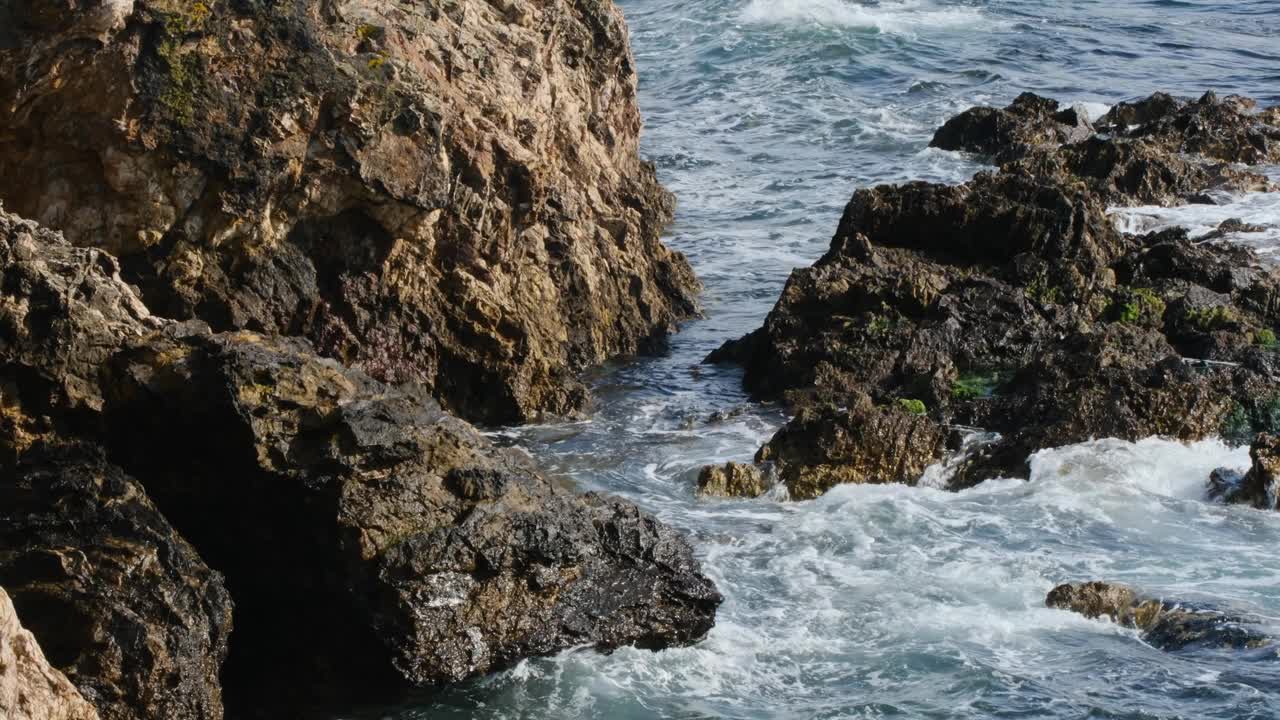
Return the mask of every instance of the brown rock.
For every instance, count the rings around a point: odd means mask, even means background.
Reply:
[[[245,329],[307,335],[322,353],[388,381],[421,382],[454,413],[493,424],[577,410],[587,395],[575,373],[610,357],[651,349],[695,310],[696,281],[683,257],[664,248],[657,237],[672,215],[672,199],[637,153],[640,123],[627,30],[620,11],[609,1],[424,2],[401,7],[368,0],[333,3],[184,3],[167,0],[87,0],[80,16],[42,0],[0,49],[0,193],[11,209],[62,231],[76,245],[103,247],[117,256],[153,311],[165,317],[203,319],[219,330]]]
[[[759,466],[730,462],[723,466],[708,466],[703,468],[697,481],[699,489],[702,494],[710,496],[755,498],[765,494],[769,489],[764,472]]]
[[[34,636],[21,625],[13,605],[4,589],[0,587],[0,716],[8,720],[98,720],[98,715],[62,673],[49,664]]]

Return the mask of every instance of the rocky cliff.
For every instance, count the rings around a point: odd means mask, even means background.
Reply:
[[[672,213],[672,199],[639,156],[636,77],[621,12],[608,0],[389,3],[370,0],[264,3],[223,0],[33,0],[0,21],[0,196],[11,210],[62,231],[76,245],[103,248],[120,258],[125,279],[140,286],[148,306],[163,317],[206,320],[216,331],[243,330],[307,336],[321,353],[387,382],[417,381],[454,413],[489,424],[527,420],[543,412],[570,413],[587,402],[576,372],[613,356],[651,350],[680,320],[694,314],[697,283],[683,257],[666,249],[657,238]]]

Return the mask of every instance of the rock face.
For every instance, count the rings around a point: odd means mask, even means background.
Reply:
[[[63,231],[74,244],[104,248],[120,258],[127,280],[140,286],[150,309],[163,317],[204,320],[219,332],[240,329],[307,336],[320,352],[386,381],[421,383],[451,411],[488,424],[526,420],[541,412],[566,413],[581,407],[587,395],[574,375],[586,365],[653,347],[695,309],[697,283],[684,259],[657,240],[672,211],[672,199],[638,155],[640,119],[635,100],[635,73],[621,12],[608,0],[491,3],[473,0],[395,5],[367,0],[303,3],[188,2],[176,0],[84,0],[75,14],[51,0],[37,0],[5,26],[0,49],[0,195],[11,210]]]
[[[0,715],[7,720],[98,720],[98,715],[63,674],[49,664],[32,634],[22,627],[12,602],[4,589],[0,588]]]
[[[660,648],[697,641],[711,628],[721,597],[701,571],[685,538],[628,503],[595,495],[574,496],[537,474],[523,456],[494,447],[473,427],[449,415],[418,385],[393,386],[316,354],[309,342],[243,331],[216,333],[203,323],[163,321],[149,314],[104,251],[72,247],[62,236],[1,212],[0,373],[9,464],[0,479],[0,580],[48,654],[106,718],[216,718],[224,699],[230,716],[286,717],[307,703],[384,697],[390,692],[460,680],[575,646]],[[233,597],[236,629],[228,645]]]
[[[219,674],[231,629],[232,604],[219,574],[210,570],[152,504],[140,486],[105,459],[99,449],[84,446],[38,447],[26,453],[14,476],[0,481],[0,583],[10,592],[26,626],[38,637],[49,658],[94,705],[104,720],[203,720],[223,717]]]
[[[858,190],[848,204],[829,250],[813,267],[795,271],[762,328],[713,352],[708,361],[743,364],[745,386],[760,398],[781,398],[796,408],[796,418],[756,456],[759,463],[774,461],[796,497],[813,497],[839,482],[913,482],[955,442],[951,428],[981,428],[1001,436],[974,448],[954,467],[949,486],[960,489],[993,477],[1026,476],[1026,457],[1038,450],[1107,436],[1134,440],[1155,435],[1191,440],[1222,434],[1244,444],[1274,424],[1270,408],[1280,404],[1274,334],[1280,322],[1280,273],[1243,247],[1190,238],[1180,229],[1134,237],[1119,232],[1105,211],[1116,193],[1146,193],[1142,185],[1100,185],[1065,165],[1043,173],[1035,157],[1063,157],[1107,140],[1094,137],[1058,148],[1056,106],[1024,96],[1003,114],[978,116],[1001,118],[986,150],[1005,147],[1012,158],[998,173],[982,173],[961,186],[915,183]],[[1242,117],[1210,99],[1178,110],[1208,120],[1186,126],[1216,137],[1227,137]],[[1175,157],[1154,140],[1123,140],[1116,148],[1138,147],[1171,163]],[[969,118],[941,135],[967,137]]]
[[[1251,467],[1244,475],[1224,467],[1214,471],[1210,478],[1209,489],[1210,497],[1230,503],[1248,504],[1263,510],[1280,510],[1277,500],[1280,495],[1280,437],[1264,433],[1257,436],[1250,449]]]
[[[175,523],[228,577],[242,638],[234,647],[225,676],[239,688],[271,677],[261,696],[282,693],[279,667],[293,666],[299,691],[307,695],[340,680],[343,686],[428,685],[456,681],[513,664],[522,658],[585,644],[607,649],[630,643],[655,649],[697,640],[711,628],[720,596],[700,570],[683,538],[627,503],[591,496],[580,499],[553,487],[515,454],[497,450],[469,425],[447,416],[422,391],[394,389],[333,361],[316,359],[305,343],[244,333],[165,337],[118,355],[108,373],[113,394],[107,405],[114,449],[136,460],[135,469]]]
[[[1194,647],[1248,649],[1272,645],[1276,641],[1252,627],[1258,619],[1222,613],[1211,609],[1141,597],[1132,588],[1101,582],[1059,585],[1050,592],[1046,599],[1046,607],[1072,611],[1090,618],[1108,618],[1121,625],[1141,630],[1143,639],[1155,647],[1166,650],[1180,650]]]
[[[1052,148],[1085,139],[1094,133],[1094,129],[1084,110],[1078,107],[1060,108],[1058,101],[1023,92],[1007,108],[975,107],[952,118],[936,131],[930,145],[944,150],[963,151],[990,156],[1001,162],[1017,159],[1045,146]]]

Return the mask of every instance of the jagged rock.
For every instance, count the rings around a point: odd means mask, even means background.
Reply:
[[[1220,99],[1211,91],[1192,103],[1160,92],[1137,102],[1117,104],[1097,122],[1099,130],[1128,138],[1140,138],[1159,145],[1169,152],[1203,156],[1231,163],[1259,164],[1280,162],[1280,122],[1276,121],[1276,107],[1260,114],[1254,99],[1233,95]]]
[[[914,485],[929,465],[942,458],[947,432],[928,417],[916,414],[896,404],[885,407],[874,406],[868,396],[861,396],[848,408],[839,408],[827,405],[803,409],[757,453],[756,462],[772,463],[781,482],[785,483],[793,499],[813,499],[838,484],[874,484],[897,483]]]
[[[0,582],[7,586],[45,647],[107,717],[213,717],[222,653],[221,687],[230,715],[276,717],[336,696],[379,698],[394,690],[452,682],[510,665],[523,658],[588,644],[605,651],[627,643],[653,649],[696,641],[711,628],[720,598],[680,534],[621,500],[570,494],[538,475],[518,453],[493,447],[473,426],[447,415],[420,385],[391,386],[316,354],[309,342],[248,332],[214,333],[204,323],[163,321],[151,316],[117,275],[114,260],[102,251],[72,248],[60,235],[3,215],[0,251],[5,281],[0,287],[0,387],[24,390],[4,397],[7,422],[0,430],[14,461],[0,483]],[[183,537],[221,574],[236,604],[236,632],[226,650],[225,595]],[[70,442],[76,438],[106,447],[111,461]],[[118,561],[143,567],[119,578]],[[123,649],[129,637],[147,646]]]
[[[98,720],[98,714],[61,672],[50,665],[33,635],[20,624],[15,608],[4,589],[0,587],[0,716],[8,720]]]
[[[1268,510],[1278,509],[1277,499],[1280,495],[1280,436],[1264,433],[1257,436],[1250,449],[1251,467],[1243,474],[1228,468],[1219,468],[1210,475],[1209,494],[1212,499],[1220,499],[1228,503],[1249,504],[1259,509]]]
[[[1166,650],[1178,650],[1194,647],[1247,649],[1268,646],[1276,641],[1255,628],[1258,618],[1229,614],[1197,606],[1141,597],[1132,589],[1126,586],[1096,582],[1059,585],[1046,596],[1046,607],[1072,611],[1090,618],[1107,618],[1121,625],[1141,630],[1143,639],[1155,647]]]
[[[972,108],[950,119],[935,134],[929,146],[947,150],[972,152],[993,157],[1002,163],[1020,158],[1036,148],[1044,146],[1052,147],[1085,139],[1095,131],[1085,112],[1077,107],[1061,109],[1057,101],[1029,93],[1022,93],[1005,109],[982,106]]]
[[[495,424],[578,409],[587,395],[576,371],[613,356],[651,349],[681,320],[694,313],[697,282],[683,257],[661,246],[658,235],[671,216],[674,202],[639,156],[636,76],[622,13],[608,0],[494,3],[474,0],[397,5],[367,0],[304,3],[174,2],[170,0],[84,0],[73,14],[62,4],[42,1],[6,26],[0,49],[0,193],[11,209],[62,231],[77,245],[103,247],[120,258],[127,278],[141,287],[149,308],[163,317],[204,319],[218,330],[242,329],[307,335],[321,352],[388,381],[420,381],[452,412]]]
[[[707,466],[702,469],[697,481],[700,492],[705,495],[727,497],[758,497],[766,493],[769,488],[764,471],[756,465],[730,462],[723,466]]]
[[[1112,205],[1158,204],[1171,205],[1209,198],[1207,191],[1238,192],[1275,190],[1276,186],[1262,174],[1233,167],[1231,163],[1255,164],[1280,161],[1280,126],[1253,111],[1253,100],[1233,96],[1219,102],[1211,93],[1193,104],[1160,93],[1138,103],[1117,105],[1099,121],[1097,131],[1075,108],[1058,112],[1058,102],[1026,92],[1005,109],[977,106],[949,120],[935,135],[931,146],[977,153],[991,157],[1004,171],[1026,173],[1042,181],[1083,182],[1099,200]]]
[[[130,287],[120,279],[117,260],[101,250],[74,248],[59,234],[0,209],[0,359],[5,372],[0,373],[0,469],[12,468],[18,454],[46,433],[72,433],[94,422],[93,417],[101,409],[102,399],[97,374],[102,363],[127,340],[160,327]]]
[[[412,387],[393,388],[330,360],[318,360],[305,343],[243,332],[230,334],[178,333],[150,340],[115,357],[108,373],[110,446],[146,484],[178,528],[225,574],[237,606],[237,636],[223,676],[237,707],[266,707],[358,688],[380,690],[454,682],[514,664],[523,658],[588,644],[605,650],[629,643],[654,649],[697,641],[712,627],[720,596],[701,572],[688,544],[679,534],[623,501],[570,495],[536,474],[516,452],[495,449],[472,427],[445,414],[425,393]]]
[[[232,603],[219,574],[211,570],[160,514],[137,483],[106,460],[100,450],[86,446],[40,446],[26,452],[15,473],[0,480],[0,584],[8,590],[27,628],[37,637],[51,664],[63,672],[106,720],[214,720],[224,717],[219,674],[231,630]]]
[[[857,190],[847,207],[829,251],[813,267],[795,271],[762,328],[717,350],[707,361],[742,363],[745,385],[756,397],[786,399],[798,412],[781,436],[841,438],[840,458],[831,462],[815,457],[794,467],[841,468],[854,483],[868,476],[907,482],[934,459],[946,426],[977,427],[1001,436],[949,461],[951,488],[963,488],[993,477],[1026,477],[1026,458],[1037,450],[1109,436],[1134,440],[1153,435],[1191,440],[1222,434],[1248,439],[1269,427],[1270,406],[1280,404],[1280,363],[1268,343],[1280,321],[1280,273],[1245,246],[1192,241],[1180,228],[1136,237],[1120,233],[1106,215],[1109,192],[1064,173],[1033,174],[1035,150],[1022,161],[956,186],[919,183]],[[879,435],[848,431],[851,417],[830,408],[857,407],[867,395],[880,408],[908,401],[932,423],[919,447],[887,449]],[[858,463],[882,453],[902,462],[901,472],[863,472]],[[807,498],[830,487],[825,480],[796,495]],[[811,407],[829,408],[818,415],[801,416]]]

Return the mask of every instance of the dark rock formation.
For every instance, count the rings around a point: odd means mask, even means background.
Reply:
[[[321,352],[387,381],[423,383],[451,412],[493,424],[576,410],[586,399],[576,371],[613,356],[648,350],[695,310],[696,281],[683,257],[664,248],[657,238],[672,213],[672,199],[638,155],[639,118],[628,36],[620,11],[608,0],[492,3],[471,0],[394,5],[367,0],[315,3],[173,2],[169,0],[87,0],[73,13],[60,3],[37,0],[0,42],[0,195],[12,210],[64,232],[74,244],[99,246],[115,254],[154,312],[167,318],[201,318],[217,329],[306,335]]]
[[[10,599],[4,589],[0,587],[0,716],[8,720],[98,720],[99,716],[61,672],[50,665],[33,635],[22,626]]]
[[[4,388],[2,437],[13,469],[0,484],[0,578],[57,667],[64,668],[106,718],[214,718],[231,601],[193,549],[221,574],[235,602],[235,625],[221,687],[231,714],[279,717],[308,702],[375,697],[394,690],[452,682],[507,666],[523,658],[588,644],[603,650],[629,644],[655,649],[698,640],[711,628],[720,597],[679,534],[623,501],[562,491],[532,470],[525,458],[492,446],[471,426],[446,414],[420,385],[391,386],[316,354],[308,342],[247,332],[213,333],[204,323],[161,321],[148,313],[105,252],[72,247],[60,235],[0,213],[0,388]],[[121,577],[121,566],[146,568]],[[110,461],[88,445],[106,447]]]
[[[1023,92],[1005,109],[982,106],[972,108],[950,119],[935,134],[929,146],[946,150],[971,152],[992,157],[1001,163],[1018,159],[1038,148],[1053,147],[1082,140],[1093,134],[1094,128],[1084,111],[1077,107],[1061,109],[1058,101]]]
[[[763,470],[758,465],[730,462],[723,466],[709,466],[702,469],[697,480],[700,492],[705,495],[728,497],[759,497],[768,491],[769,483]]]
[[[961,186],[915,183],[858,190],[847,206],[829,251],[813,267],[795,271],[762,328],[715,351],[707,360],[745,365],[745,386],[760,398],[782,398],[796,408],[797,416],[757,457],[758,462],[779,461],[778,473],[798,497],[812,497],[836,482],[914,482],[940,456],[950,428],[979,428],[1001,434],[952,464],[951,487],[963,488],[994,476],[1026,476],[1026,457],[1038,450],[1107,436],[1134,440],[1153,435],[1189,440],[1224,434],[1244,443],[1269,426],[1270,407],[1280,406],[1280,359],[1274,352],[1275,329],[1280,323],[1280,273],[1244,247],[1190,239],[1182,229],[1137,236],[1121,234],[1105,212],[1115,193],[1141,195],[1142,182],[1116,190],[1080,180],[1075,172],[1035,171],[1037,159],[1087,150],[1097,138],[1056,149],[1031,149],[996,173],[982,173]],[[1016,142],[1009,117],[1046,119],[1055,108],[1023,98],[1001,119],[1002,142]],[[1154,141],[1128,140],[1110,147],[1156,152]]]
[[[1150,204],[1169,205],[1192,200],[1207,201],[1206,190],[1238,192],[1275,189],[1264,175],[1233,167],[1232,163],[1258,164],[1280,162],[1280,125],[1268,114],[1257,114],[1252,100],[1233,95],[1221,101],[1211,92],[1195,103],[1158,93],[1143,101],[1116,105],[1094,128],[1075,108],[1059,111],[1057,102],[1025,92],[1007,108],[975,107],[948,121],[935,135],[932,146],[950,150],[962,150],[989,156],[1007,172],[1024,172],[1044,181],[1083,182],[1100,201],[1116,205]]]
[[[42,444],[26,452],[16,472],[0,480],[0,584],[8,590],[26,626],[38,638],[51,664],[62,670],[105,720],[212,720],[224,717],[219,676],[231,629],[232,602],[220,578],[173,529],[134,480],[106,461],[101,451],[89,446],[51,447]]]
[[[1196,647],[1246,649],[1272,645],[1275,641],[1255,628],[1258,619],[1224,613],[1194,605],[1170,603],[1162,600],[1140,597],[1132,588],[1103,582],[1089,582],[1076,584],[1065,584],[1052,589],[1046,599],[1046,607],[1072,611],[1090,618],[1108,618],[1120,625],[1140,630],[1145,641],[1158,648],[1166,650],[1179,650]]]
[[[245,688],[266,681],[258,700],[281,695],[280,668],[299,676],[284,685],[312,697],[326,687],[429,685],[460,680],[510,665],[520,659],[587,643],[606,650],[627,643],[656,649],[697,640],[711,628],[720,596],[700,571],[686,540],[625,502],[596,497],[576,498],[536,475],[518,455],[493,448],[475,429],[444,414],[426,394],[412,388],[394,389],[333,361],[315,359],[306,343],[245,333],[176,335],[154,339],[116,357],[108,374],[110,444],[141,478],[179,528],[225,573],[237,606],[238,637],[225,673],[230,687]]]
[[[1209,483],[1209,494],[1212,499],[1219,499],[1229,503],[1249,504],[1259,509],[1268,510],[1280,509],[1276,501],[1280,494],[1280,436],[1264,433],[1257,436],[1250,449],[1251,467],[1244,474],[1228,468],[1217,469],[1211,475]]]

